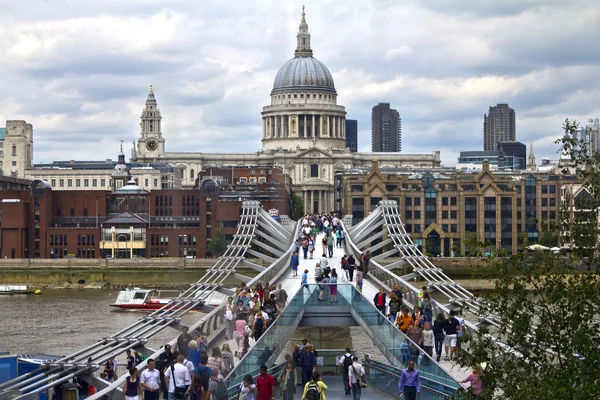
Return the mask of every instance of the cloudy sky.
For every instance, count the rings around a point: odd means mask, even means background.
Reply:
[[[93,159],[116,158],[120,139],[130,147],[139,134],[139,119],[149,87],[152,83],[163,115],[163,130],[168,151],[241,152],[260,150],[261,107],[268,104],[273,80],[280,66],[292,56],[303,2],[286,1],[24,0],[0,0],[0,121],[23,118],[34,125],[35,162],[68,159]],[[460,150],[482,150],[482,119],[491,104],[507,103],[517,111],[517,141],[533,142],[536,156],[556,158],[555,138],[561,136],[560,126],[567,116],[581,121],[600,116],[600,46],[600,7],[597,0],[504,0],[500,2],[473,0],[401,1],[391,0],[304,0],[314,53],[332,71],[338,93],[338,103],[345,106],[349,118],[359,120],[359,150],[370,151],[370,107],[380,102],[389,102],[401,113],[403,153],[420,153],[441,150],[444,165],[453,165]]]

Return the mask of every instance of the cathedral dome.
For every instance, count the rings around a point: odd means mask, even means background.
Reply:
[[[273,91],[281,91],[289,89],[317,89],[331,91],[335,92],[335,87],[333,78],[329,70],[322,62],[311,56],[296,56],[285,63],[276,75],[273,87]]]

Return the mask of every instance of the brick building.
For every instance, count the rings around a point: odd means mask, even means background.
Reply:
[[[279,170],[270,170],[270,179],[264,183],[231,185],[227,181],[208,178],[199,181],[199,187],[195,189],[176,189],[147,191],[132,181],[113,191],[88,190],[74,191],[53,191],[48,182],[37,180],[32,182],[28,190],[0,191],[0,257],[13,258],[62,258],[67,257],[90,258],[107,257],[111,258],[200,257],[212,256],[208,250],[208,244],[216,229],[222,229],[227,239],[231,240],[237,229],[242,200],[259,200],[266,209],[277,209],[281,215],[290,215],[289,179]],[[252,168],[240,168],[234,174],[251,174]]]
[[[416,245],[423,251],[434,256],[457,256],[465,253],[465,239],[474,237],[495,247],[516,253],[520,238],[527,236],[530,242],[538,242],[541,232],[558,218],[561,204],[561,188],[574,182],[575,176],[534,173],[517,174],[496,172],[491,173],[487,159],[480,174],[464,174],[459,171],[441,169],[423,170],[380,169],[375,161],[370,171],[364,172],[358,171],[339,174],[343,215],[352,214],[355,222],[362,220],[375,208],[380,200],[394,200],[398,202],[402,220]]]

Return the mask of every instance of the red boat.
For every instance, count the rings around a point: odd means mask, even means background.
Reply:
[[[120,291],[114,304],[111,304],[112,307],[129,310],[137,310],[148,311],[157,310],[169,303],[173,299],[160,297],[160,291],[153,289],[146,289],[134,288]],[[218,292],[214,292],[206,299],[205,303],[212,306],[216,306],[222,304],[226,296]],[[201,307],[195,307],[194,310],[201,310]]]

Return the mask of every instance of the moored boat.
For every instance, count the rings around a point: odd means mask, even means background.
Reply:
[[[29,288],[25,285],[0,285],[0,295],[5,295],[26,294],[33,294],[34,292],[28,289]]]

